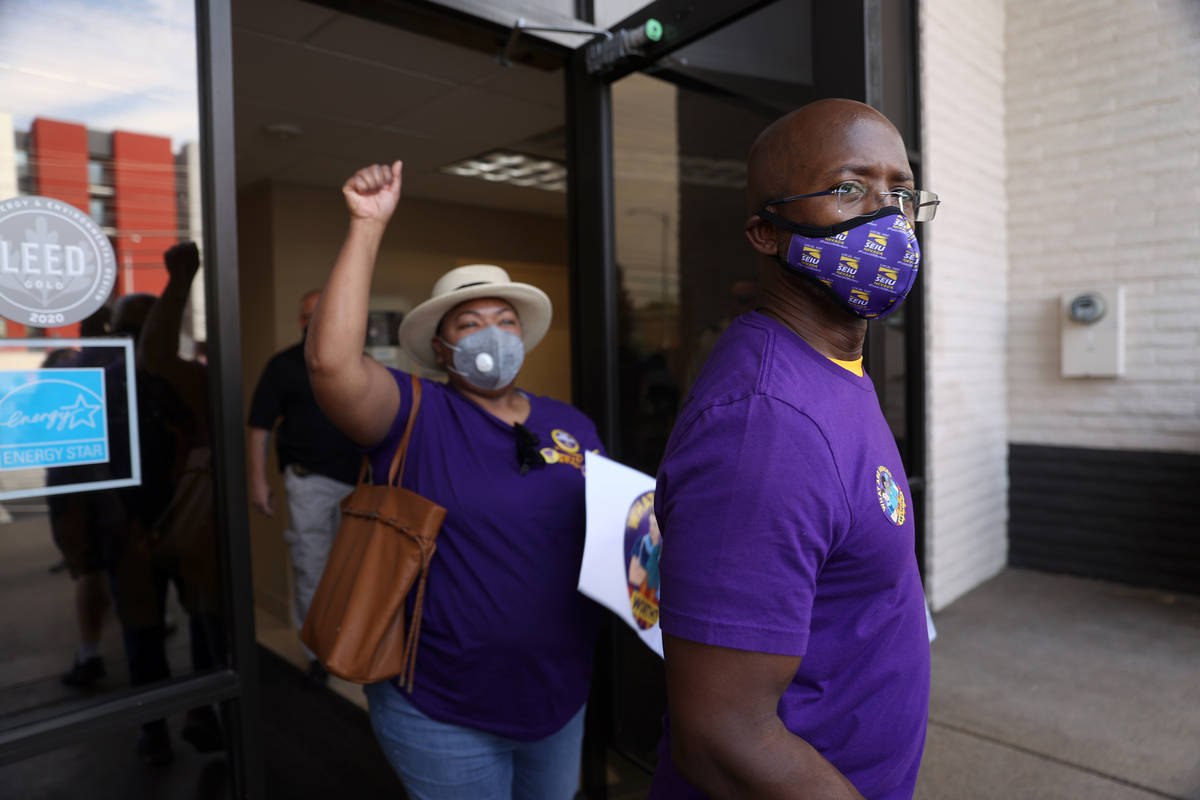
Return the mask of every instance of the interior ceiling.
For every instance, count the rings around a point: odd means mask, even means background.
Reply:
[[[565,194],[441,174],[437,169],[455,160],[503,148],[564,160],[563,70],[549,71],[516,64],[507,68],[485,54],[297,0],[233,0],[235,124],[238,184],[270,180],[338,189],[357,168],[370,163],[404,160],[404,196],[565,217]],[[264,127],[282,123],[298,127],[304,133],[288,140],[264,131]]]

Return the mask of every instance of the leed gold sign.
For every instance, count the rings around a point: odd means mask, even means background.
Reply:
[[[103,306],[113,288],[116,272],[115,254],[107,236],[89,216],[68,203],[41,196],[23,196],[0,202],[0,316],[21,324],[37,327],[56,327],[81,321]]]

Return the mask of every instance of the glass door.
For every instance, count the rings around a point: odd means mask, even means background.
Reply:
[[[232,121],[215,107],[214,88],[228,82],[228,4],[171,0],[133,0],[121,3],[14,0],[0,6],[0,313],[0,629],[0,796],[75,797],[254,796],[253,714],[247,713],[253,674],[245,549],[238,507],[241,480],[240,366],[237,356],[235,232],[219,206],[233,206],[231,192],[218,198],[233,163],[220,149]]]
[[[572,63],[569,115],[575,156],[571,163],[576,279],[586,293],[575,312],[584,323],[577,363],[593,365],[577,375],[576,396],[602,427],[617,460],[654,475],[675,418],[709,352],[732,318],[757,306],[754,255],[745,240],[745,159],[756,136],[771,121],[810,100],[839,95],[872,103],[889,115],[912,144],[912,4],[778,2],[689,4],[659,0],[613,27],[614,33],[641,31],[651,19],[662,25],[662,38],[610,65],[598,64],[604,45],[595,43],[591,60],[581,56]],[[587,790],[596,797],[640,791],[654,765],[665,695],[661,661],[623,626],[614,625],[600,655],[593,708],[613,709],[589,731]],[[922,318],[910,311],[871,336],[867,361],[903,452],[908,457],[913,404],[906,355]],[[607,299],[608,310],[594,305],[597,296]]]

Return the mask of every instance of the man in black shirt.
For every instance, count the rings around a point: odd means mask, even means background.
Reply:
[[[276,441],[280,469],[283,473],[288,507],[288,523],[285,538],[289,546],[293,569],[293,609],[297,626],[301,626],[319,581],[340,521],[340,501],[353,490],[361,463],[361,452],[321,413],[311,389],[304,359],[304,338],[299,343],[274,355],[261,375],[252,402],[249,419],[251,501],[254,507],[269,518],[274,513],[274,499],[267,479],[265,463],[268,439],[277,419],[282,418]],[[299,322],[304,334],[321,294],[313,290],[302,297]],[[309,678],[315,685],[324,682],[325,672],[308,648],[301,646],[310,661]]]

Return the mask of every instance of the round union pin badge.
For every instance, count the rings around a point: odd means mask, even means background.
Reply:
[[[554,429],[551,434],[551,437],[558,448],[567,453],[575,453],[579,451],[580,447],[579,443],[571,434],[564,430],[560,429]]]
[[[22,196],[0,202],[0,316],[21,324],[37,327],[54,327],[78,322],[88,317],[105,303],[113,289],[116,275],[116,257],[108,237],[90,216],[69,204],[52,198],[36,196]]]
[[[905,496],[901,488],[887,468],[879,465],[876,472],[876,486],[877,494],[881,508],[890,521],[897,526],[903,525],[906,518],[907,505]]]

